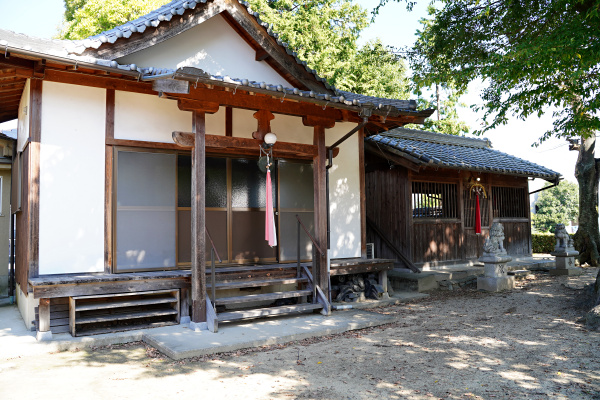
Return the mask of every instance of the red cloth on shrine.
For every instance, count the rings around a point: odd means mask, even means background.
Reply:
[[[476,197],[476,201],[475,220],[475,232],[476,234],[480,234],[482,233],[481,226],[481,218],[480,207],[479,196],[477,193]]]

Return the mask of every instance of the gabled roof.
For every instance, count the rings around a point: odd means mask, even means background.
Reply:
[[[324,107],[340,108],[359,113],[367,107],[373,115],[381,115],[383,125],[387,117],[407,116],[413,123],[420,123],[432,114],[433,110],[417,111],[415,100],[399,100],[368,96],[337,90],[321,78],[291,51],[259,16],[249,8],[249,4],[242,0],[176,0],[135,20],[84,40],[49,40],[31,37],[0,29],[0,73],[6,76],[1,79],[11,79],[11,103],[3,102],[4,98],[0,94],[0,122],[16,118],[19,98],[26,79],[15,70],[15,65],[22,65],[31,69],[36,60],[45,60],[63,64],[78,66],[134,77],[139,81],[172,78],[222,87],[244,90],[253,93],[261,93],[280,98],[319,104]],[[286,86],[254,81],[241,77],[218,76],[197,68],[184,67],[177,70],[168,70],[159,65],[138,66],[134,64],[122,65],[116,60],[131,53],[158,43],[199,24],[217,14],[224,16],[229,24],[250,44],[258,51],[266,51],[268,57],[273,58],[277,68],[290,72],[298,86]],[[22,56],[25,60],[7,62],[11,54]]]
[[[487,139],[468,138],[425,131],[402,128],[397,128],[386,133],[374,135],[367,138],[366,142],[375,145],[378,150],[386,151],[405,158],[419,165],[512,175],[540,178],[557,183],[561,176],[559,173],[539,165],[493,149],[491,142]]]

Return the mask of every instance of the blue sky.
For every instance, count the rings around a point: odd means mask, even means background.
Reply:
[[[573,174],[577,153],[568,151],[566,140],[552,139],[537,148],[530,147],[541,134],[552,127],[550,115],[539,118],[530,118],[525,121],[513,119],[506,125],[486,134],[496,149],[539,164],[560,172],[567,180],[575,181]],[[11,0],[0,0],[0,28],[39,37],[50,38],[56,34],[61,24],[64,10],[63,0],[31,0],[27,1]],[[407,12],[405,3],[390,2],[384,7],[371,26],[364,31],[361,38],[362,42],[377,37],[381,38],[384,43],[396,47],[411,45],[415,39],[415,31],[420,28],[419,20],[427,16],[426,7],[429,1],[419,1],[412,12]],[[461,118],[467,122],[472,128],[476,128],[481,122],[478,114],[467,108],[460,111]],[[462,100],[469,105],[481,103],[478,93],[482,83],[471,84],[469,93]],[[370,10],[377,5],[378,0],[359,0],[359,4]],[[543,181],[535,180],[530,186],[532,190],[543,185]],[[17,124],[0,124],[1,129],[12,129]]]

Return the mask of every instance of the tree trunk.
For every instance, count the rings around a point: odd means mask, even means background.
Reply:
[[[578,159],[576,164],[575,173],[579,186],[579,227],[574,239],[576,248],[580,253],[579,259],[581,264],[587,263],[592,266],[599,266],[600,233],[598,220],[599,216],[598,210],[599,164],[595,157],[595,136],[593,135],[588,138],[581,138],[581,142]],[[600,301],[600,272],[596,280],[594,305],[597,305]]]

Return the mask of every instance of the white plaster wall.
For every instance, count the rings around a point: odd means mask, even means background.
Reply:
[[[297,117],[279,114],[274,114],[274,118],[271,122],[271,131],[277,135],[277,140],[283,142],[287,142],[305,144],[313,144],[313,127],[308,127],[303,125],[301,117]],[[240,109],[233,109],[232,115],[233,137],[252,138],[252,133],[257,130],[257,125],[258,121],[252,115],[257,111]]]
[[[16,289],[15,293],[17,306],[22,317],[25,325],[27,329],[31,329],[33,326],[32,322],[35,318],[35,307],[39,307],[39,299],[34,299],[33,294],[27,295],[27,293],[22,291],[20,285],[16,283]]]
[[[205,120],[206,134],[224,136],[226,135],[225,129],[226,113],[226,107],[221,106],[217,113],[211,114],[205,114]]]
[[[251,110],[239,109],[234,108],[232,111],[232,133],[233,137],[252,138],[252,133],[257,130],[257,120],[252,116],[256,111]],[[258,154],[258,148],[257,150],[257,156]]]
[[[40,186],[39,275],[50,274],[86,272],[101,272],[104,268],[104,210],[106,90],[81,86],[48,82],[44,82],[42,93],[42,125],[40,155]]]
[[[114,138],[119,139],[124,139],[155,142],[172,143],[172,131],[179,131],[190,132],[192,128],[192,113],[179,110],[177,102],[172,100],[162,99],[157,96],[120,91],[115,91],[115,117]]]
[[[304,126],[301,117],[287,116],[289,115],[274,114],[275,118],[271,122],[271,131],[277,135],[278,141],[313,145],[313,136],[314,128],[309,126]]]
[[[121,64],[135,64],[142,67],[170,68],[174,69],[186,66],[199,68],[214,75],[227,76],[234,78],[246,78],[252,80],[274,84],[290,85],[284,78],[271,68],[265,61],[255,61],[255,51],[232,29],[222,16],[218,15],[168,40],[117,60]]]
[[[360,257],[361,253],[360,200],[360,176],[358,158],[358,135],[354,134],[339,146],[340,150],[338,156],[333,159],[333,166],[330,170],[330,206],[331,242],[330,257],[335,258],[341,258]],[[337,123],[333,129],[326,129],[326,145],[330,146],[356,126],[352,123]]]
[[[26,143],[29,136],[29,123],[30,101],[30,79],[27,79],[20,102],[18,113],[17,141],[17,151],[22,151]]]

